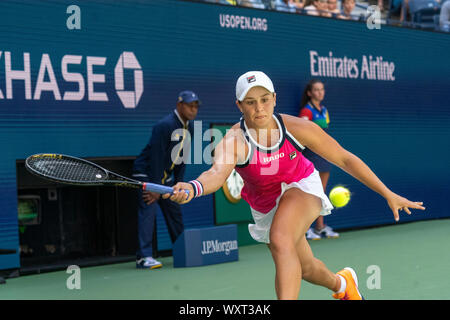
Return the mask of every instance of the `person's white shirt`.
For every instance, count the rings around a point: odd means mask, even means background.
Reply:
[[[319,16],[319,11],[317,9],[314,5],[311,5],[304,7],[304,11],[305,10],[307,14],[312,15]]]

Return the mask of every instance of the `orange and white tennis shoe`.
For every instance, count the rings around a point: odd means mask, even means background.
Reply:
[[[346,288],[344,292],[339,293],[335,293],[333,294],[333,298],[343,300],[364,300],[364,298],[361,294],[358,289],[358,281],[356,273],[352,268],[348,267],[347,267],[342,270],[336,273],[346,279]]]

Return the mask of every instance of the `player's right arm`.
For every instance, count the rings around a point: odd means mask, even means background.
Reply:
[[[246,157],[247,152],[249,152],[247,144],[246,144],[238,123],[227,132],[225,136],[218,144],[214,150],[213,164],[209,170],[203,172],[196,180],[202,184],[203,188],[203,195],[212,194],[222,187],[226,180],[229,176],[237,163],[241,163]],[[174,192],[171,196],[168,193],[162,197],[168,199],[169,195],[171,200],[180,203],[186,203],[193,199],[194,191],[190,183],[180,182],[173,186]],[[189,195],[187,195],[183,190],[189,190]]]

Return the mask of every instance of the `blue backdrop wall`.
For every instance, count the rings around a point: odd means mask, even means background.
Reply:
[[[137,155],[150,137],[152,125],[174,108],[178,92],[185,89],[195,90],[203,102],[199,115],[204,131],[213,122],[224,123],[238,121],[239,113],[234,104],[234,88],[236,77],[249,70],[262,70],[272,78],[278,95],[277,112],[297,115],[302,88],[312,76],[325,81],[326,95],[324,103],[330,111],[332,135],[345,147],[361,157],[392,190],[415,200],[424,201],[428,211],[400,217],[402,222],[450,216],[445,197],[448,193],[450,144],[450,65],[448,58],[450,43],[448,35],[384,26],[379,30],[369,30],[364,23],[174,0],[130,1],[0,1],[0,149],[2,153],[0,164],[0,247],[18,247],[16,161],[37,152],[58,152],[82,157],[129,156]],[[335,167],[328,185],[343,184],[349,187],[354,195],[350,204],[327,218],[327,222],[336,228],[350,228],[393,223],[392,216],[383,199]],[[212,196],[207,196],[184,206],[184,215],[187,228],[214,224]],[[159,249],[171,248],[163,220],[158,217]],[[72,13],[65,10],[73,3],[80,8],[80,29],[69,29]],[[0,256],[0,269],[19,267],[19,255]],[[209,166],[204,163],[188,166],[186,179],[194,178]]]

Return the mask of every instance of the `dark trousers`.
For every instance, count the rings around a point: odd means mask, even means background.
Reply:
[[[172,243],[173,243],[183,231],[184,227],[180,205],[168,199],[163,199],[161,197],[158,201],[148,205],[142,200],[142,191],[139,191],[138,225],[138,249],[136,254],[138,258],[153,256],[153,238],[154,234],[157,210],[157,206],[159,205],[164,216]]]

